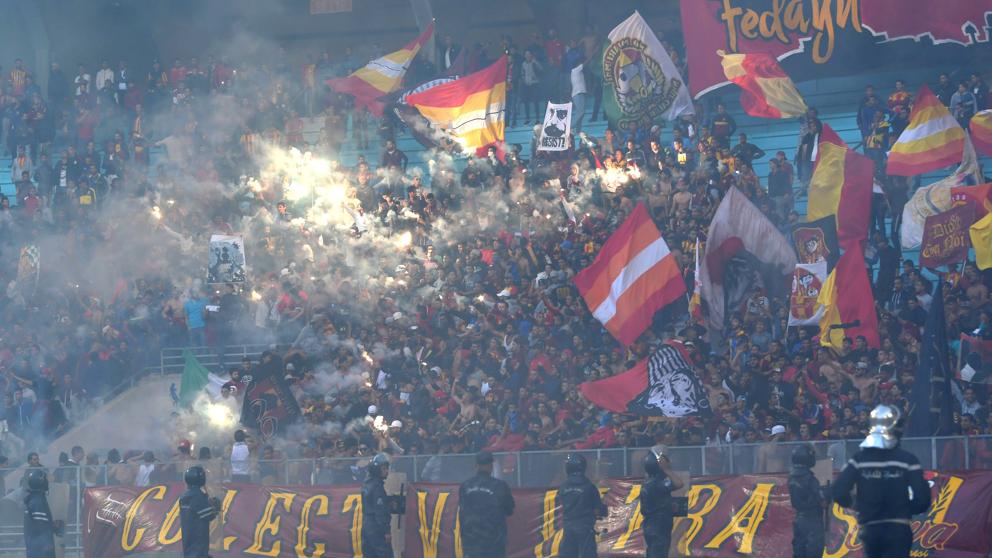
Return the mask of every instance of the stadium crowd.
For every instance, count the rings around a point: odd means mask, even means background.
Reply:
[[[326,77],[346,75],[362,63],[350,51],[336,58],[326,53],[299,66],[280,59],[231,61],[225,56],[151,64],[140,72],[103,60],[98,71],[80,63],[73,76],[53,63],[44,93],[19,59],[3,76],[1,146],[11,158],[16,200],[0,199],[3,251],[0,344],[8,453],[41,446],[171,346],[261,344],[276,346],[258,361],[225,362],[228,395],[239,396],[240,380],[263,366],[280,369],[300,404],[302,419],[273,438],[251,445],[252,458],[360,456],[383,450],[396,454],[689,445],[852,439],[863,436],[872,406],[885,402],[906,411],[934,280],[899,251],[897,222],[912,185],[880,174],[885,194],[875,196],[869,248],[882,348],[873,351],[855,338],[838,354],[817,346],[815,328],[787,327],[788,297],[756,290],[733,314],[726,347],[712,346],[683,303],[659,312],[651,329],[626,351],[592,316],[571,282],[638,202],[645,202],[693,289],[694,259],[724,192],[737,187],[785,234],[803,218],[793,208],[810,174],[811,145],[822,127],[814,108],[801,119],[796,153],[767,154],[747,139],[723,103],[697,106],[697,114],[664,127],[608,129],[603,137],[578,136],[568,152],[527,157],[518,146],[456,165],[451,155],[435,149],[425,173],[395,146],[398,121],[351,109],[349,100],[320,85]],[[578,394],[578,384],[623,372],[670,336],[686,342],[713,409],[712,418],[643,418],[613,414],[593,407]],[[531,124],[547,99],[591,101],[593,122],[601,118],[598,78],[577,66],[593,58],[600,41],[592,31],[564,42],[551,32],[519,45],[505,38],[510,61],[508,121]],[[943,277],[949,339],[962,332],[992,339],[991,276],[970,263]],[[901,81],[885,100],[869,90],[857,113],[866,153],[880,163],[906,121],[912,98]],[[330,167],[348,217],[320,209],[315,186],[302,195],[293,180],[306,160],[338,160],[346,145],[368,150],[380,138],[381,159]],[[248,259],[245,283],[208,286],[205,259],[210,234],[244,234]],[[990,434],[985,385],[961,384],[956,394],[955,434]],[[936,92],[960,119],[987,106],[988,90],[977,74],[956,93]],[[439,69],[420,59],[407,82],[449,69],[463,49],[448,36],[439,42]],[[468,70],[486,65],[484,48],[465,47]],[[304,131],[310,116],[324,120],[319,139],[308,143]],[[992,462],[985,445],[971,444],[972,461]],[[770,175],[756,176],[752,162],[770,156]],[[66,461],[100,463],[78,449]],[[680,69],[679,47],[665,43]],[[110,466],[123,462],[116,449],[106,461]],[[36,247],[40,266],[21,247]]]

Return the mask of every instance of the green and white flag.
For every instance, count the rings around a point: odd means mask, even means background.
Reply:
[[[179,405],[187,408],[191,407],[201,393],[205,393],[213,401],[221,400],[221,386],[226,383],[224,379],[211,372],[203,366],[189,349],[184,349],[183,354],[185,362],[181,380],[181,385],[179,393]]]
[[[694,110],[691,97],[684,81],[665,49],[641,15],[637,11],[611,31],[603,51],[603,105],[611,126],[615,128],[626,128],[629,123],[634,122],[645,129],[661,119],[673,120],[684,114],[693,114]]]

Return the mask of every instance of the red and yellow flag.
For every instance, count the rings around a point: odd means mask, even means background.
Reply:
[[[605,243],[593,263],[575,276],[574,283],[594,316],[624,345],[630,345],[649,327],[656,312],[685,294],[686,286],[677,262],[642,202]]]
[[[507,65],[507,58],[504,54],[492,65],[477,72],[447,83],[407,96],[406,103],[417,108],[422,115],[440,128],[444,128],[460,141],[466,151],[473,150],[499,142],[504,139]]]
[[[974,186],[960,186],[951,188],[951,200],[952,204],[956,205],[960,204],[971,205],[975,211],[974,215],[976,220],[980,219],[992,211],[992,183],[987,183]]]
[[[767,53],[726,54],[719,50],[723,70],[728,80],[742,88],[741,103],[746,113],[752,116],[767,118],[788,118],[797,117],[807,112],[807,107],[802,97],[791,80],[774,57]]]
[[[901,176],[913,176],[940,169],[958,163],[962,160],[966,135],[964,130],[935,95],[925,85],[920,88],[914,102],[909,123],[889,152],[886,170],[887,174]]]
[[[829,141],[821,141],[819,145],[816,166],[810,181],[807,215],[808,221],[812,222],[831,215],[836,219],[838,244],[845,249],[852,243],[856,244],[867,238],[873,185],[874,163],[868,158],[848,148]]]
[[[987,156],[992,156],[992,109],[986,109],[975,114],[970,121],[969,126],[972,142],[977,150]]]
[[[877,317],[874,297],[864,261],[864,254],[860,245],[856,243],[845,251],[824,284],[817,301],[826,311],[820,321],[820,345],[838,350],[843,347],[843,338],[848,337],[853,338],[864,336],[869,347],[878,349],[880,345]]]
[[[329,79],[326,83],[337,92],[354,95],[356,108],[366,107],[377,116],[382,116],[384,104],[379,98],[398,89],[401,85],[407,69],[423,45],[433,34],[434,26],[432,22],[418,37],[401,49],[373,60],[347,77]]]

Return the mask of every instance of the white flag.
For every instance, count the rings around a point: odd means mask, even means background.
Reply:
[[[900,232],[900,244],[903,249],[911,249],[918,248],[922,242],[923,230],[926,218],[948,210],[952,206],[951,197],[951,188],[966,185],[969,178],[973,178],[978,185],[983,182],[975,151],[970,139],[966,134],[961,164],[951,175],[939,181],[916,190],[909,202],[905,204]]]
[[[604,85],[611,91],[605,92],[603,105],[611,121],[636,121],[644,125],[661,118],[673,120],[684,114],[694,114],[691,96],[681,75],[665,49],[641,15],[636,10],[630,17],[612,30],[609,35],[609,45],[605,48],[603,56],[603,69]]]
[[[545,116],[538,147],[538,151],[563,151],[568,149],[570,145],[571,117],[572,103],[556,104],[549,102]]]
[[[789,326],[795,326],[814,325],[818,324],[824,312],[824,307],[818,303],[818,298],[823,285],[828,276],[827,263],[824,259],[814,264],[797,264],[794,271],[790,301]]]

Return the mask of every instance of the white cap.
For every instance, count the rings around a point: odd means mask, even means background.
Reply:
[[[378,409],[376,405],[370,405],[367,410],[367,413],[370,415],[377,413]]]
[[[776,425],[772,427],[771,431],[771,435],[773,436],[781,434],[785,434],[786,430],[785,426],[781,425]]]
[[[390,425],[391,428],[396,429],[402,428],[403,424],[400,420],[394,420]]]

